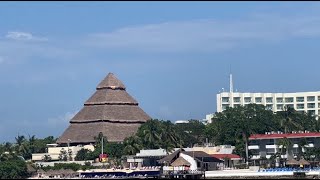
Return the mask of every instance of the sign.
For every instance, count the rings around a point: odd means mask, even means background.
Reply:
[[[108,159],[108,155],[106,154],[100,154],[99,157],[99,161],[102,162],[107,162]]]

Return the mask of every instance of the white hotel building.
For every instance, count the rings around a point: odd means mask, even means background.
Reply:
[[[285,106],[291,107],[298,111],[304,111],[313,115],[318,115],[320,108],[320,91],[315,92],[308,92],[286,93],[250,93],[228,92],[224,92],[217,94],[217,112],[221,112],[228,107],[234,107],[242,105],[241,106],[252,103],[265,105],[267,109],[274,111],[272,112],[282,111]]]

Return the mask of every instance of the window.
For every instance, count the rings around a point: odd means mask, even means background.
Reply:
[[[286,106],[291,108],[294,109],[294,104],[287,104]]]
[[[273,110],[273,105],[271,104],[267,104],[266,106],[266,110]]]
[[[222,102],[229,102],[229,97],[222,97]]]
[[[274,145],[275,143],[274,139],[267,139],[266,141],[266,145]]]
[[[297,104],[297,109],[304,109],[304,104]]]
[[[289,98],[285,98],[285,102],[288,103],[295,101],[294,100],[294,98],[292,97],[287,97]]]
[[[282,103],[283,102],[283,98],[277,98],[277,103]]]
[[[277,110],[283,110],[283,104],[278,104],[277,106]]]
[[[304,97],[296,97],[296,102],[304,102]]]
[[[307,106],[309,108],[315,108],[315,103],[308,103]]]
[[[320,96],[318,96],[318,101],[320,101]]]
[[[222,110],[226,110],[227,107],[229,107],[229,105],[225,104],[223,105],[222,106]]]
[[[251,101],[251,97],[245,97],[244,100],[246,103],[250,103]]]
[[[271,97],[267,97],[266,100],[267,103],[273,103],[273,98]]]
[[[240,97],[234,97],[233,99],[235,103],[241,102],[240,101]]]
[[[275,154],[275,149],[271,148],[273,149],[266,149],[266,152],[269,156],[271,154]]]
[[[261,103],[262,102],[262,98],[260,97],[256,97],[255,100],[256,103]]]
[[[234,104],[235,109],[236,107],[240,107],[240,104]]]
[[[307,99],[307,101],[315,101],[315,96],[308,96]]]
[[[251,140],[249,143],[249,145],[259,145],[259,141],[257,140]]]
[[[250,152],[252,155],[259,155],[259,150],[255,149],[251,149]]]

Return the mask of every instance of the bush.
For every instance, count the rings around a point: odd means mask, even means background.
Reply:
[[[21,160],[7,160],[9,161],[4,161],[0,162],[0,178],[3,179],[26,179],[29,175],[27,171],[27,166],[25,162]]]

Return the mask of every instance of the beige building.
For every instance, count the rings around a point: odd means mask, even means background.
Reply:
[[[76,146],[62,147],[58,147],[58,144],[47,144],[48,149],[47,153],[38,153],[32,154],[32,161],[43,161],[45,157],[46,156],[50,156],[50,157],[52,161],[56,161],[59,160],[59,156],[61,152],[61,150],[65,150],[66,152],[71,151],[71,156],[73,160],[76,156],[79,150],[84,149],[82,148],[87,149],[93,151],[94,151],[94,146],[92,145],[88,145],[82,146],[80,145]]]

